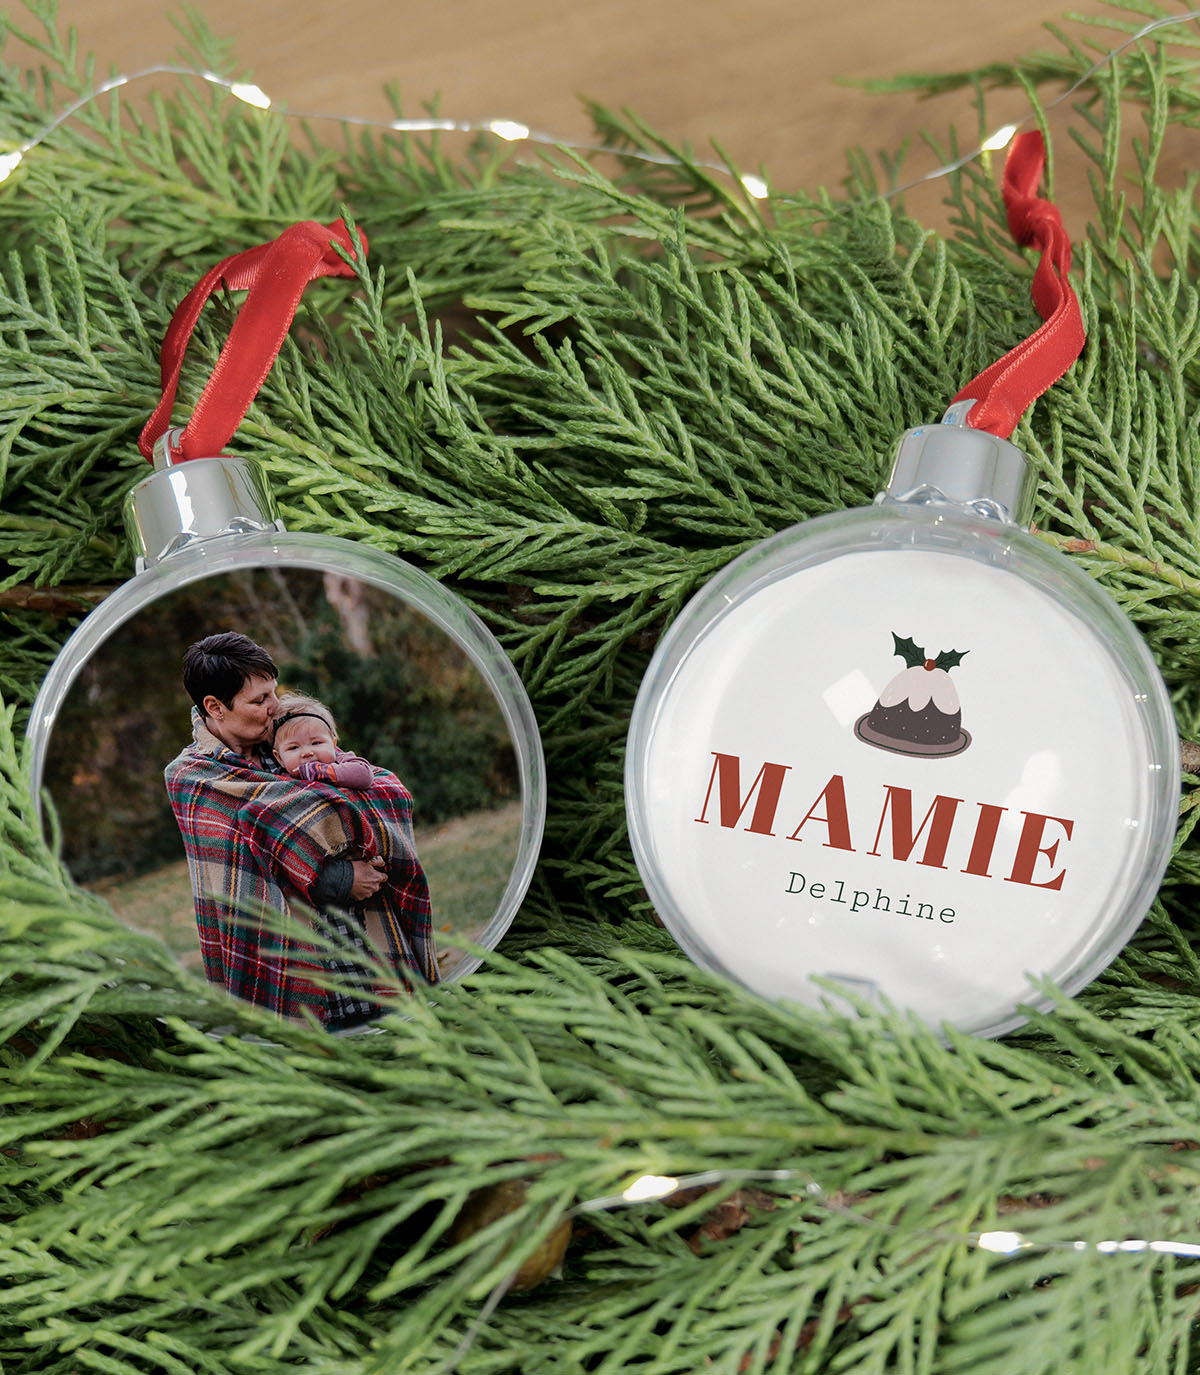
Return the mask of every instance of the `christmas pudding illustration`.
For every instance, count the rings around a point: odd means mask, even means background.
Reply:
[[[961,711],[957,691],[947,671],[957,666],[968,651],[944,651],[932,659],[910,638],[901,638],[893,632],[895,654],[904,660],[906,667],[887,684],[872,710],[859,718],[854,725],[855,735],[865,743],[893,752],[922,757],[940,757],[960,754],[971,744],[971,735],[961,727]]]

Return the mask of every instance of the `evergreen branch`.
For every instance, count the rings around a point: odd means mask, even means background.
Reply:
[[[1084,555],[1143,575],[1154,584],[1166,584],[1190,596],[1200,595],[1200,579],[1166,566],[1159,562],[1143,558],[1115,546],[1094,541],[1037,532],[1046,543],[1069,555]]]
[[[1027,262],[1010,245],[990,170],[969,166],[946,184],[956,230],[943,239],[861,189],[773,196],[770,221],[632,117],[593,111],[604,138],[681,155],[676,167],[555,157],[521,168],[492,150],[370,135],[329,151],[280,121],[187,88],[138,117],[111,100],[56,133],[0,192],[7,252],[0,277],[0,597],[7,627],[0,663],[0,1138],[0,1362],[16,1375],[325,1371],[356,1375],[441,1367],[494,1287],[540,1249],[570,1209],[645,1174],[785,1167],[811,1175],[838,1207],[779,1183],[727,1235],[711,1222],[720,1194],[578,1220],[560,1279],[502,1301],[461,1361],[465,1372],[593,1371],[1178,1371],[1193,1364],[1194,1262],[1033,1249],[1002,1259],[970,1249],[971,1232],[1010,1225],[1035,1241],[1200,1237],[1194,1150],[1200,980],[1200,810],[1189,792],[1162,896],[1123,955],[1086,990],[1001,1044],[934,1032],[877,1009],[853,1017],[767,1004],[688,964],[654,921],[625,837],[621,742],[652,646],[691,594],[730,559],[786,525],[869,500],[897,433],[937,416],[964,379],[1032,328]],[[70,880],[34,808],[15,732],[76,610],[130,569],[116,530],[122,494],[144,470],[133,441],[156,397],[156,347],[177,300],[210,262],[305,215],[329,220],[344,204],[371,234],[371,263],[357,281],[315,291],[237,439],[269,471],[290,528],[340,535],[408,556],[464,596],[500,634],[532,693],[552,770],[545,857],[505,946],[477,975],[389,1018],[382,1035],[336,1038],[222,1000]],[[1100,579],[1143,629],[1172,687],[1182,733],[1199,737],[1200,299],[1188,275],[1196,233],[1193,188],[1159,184],[1169,131],[1196,122],[1194,41],[1173,31],[1170,52],[1150,46],[1086,80],[1069,155],[1091,166],[1097,213],[1075,271],[1091,344],[1017,431],[1040,474],[1040,536]],[[23,138],[91,74],[43,4],[45,79],[19,72],[0,85],[0,130]],[[1052,57],[972,74],[971,83],[1076,81],[1104,38],[1099,22]],[[230,307],[214,302],[190,348],[177,418],[183,420],[228,331]],[[476,1192],[517,1183],[522,1201],[478,1232],[459,1230]],[[229,68],[230,58],[193,25],[206,66]],[[1121,105],[1144,119],[1124,159]],[[1126,34],[1153,11],[1139,4],[1110,21]]]

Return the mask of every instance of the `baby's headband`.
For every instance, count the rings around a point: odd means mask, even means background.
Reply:
[[[272,743],[276,739],[279,729],[285,724],[292,720],[305,717],[319,720],[333,732],[334,728],[332,720],[320,713],[306,710],[295,710],[286,713],[275,720],[272,733]]]

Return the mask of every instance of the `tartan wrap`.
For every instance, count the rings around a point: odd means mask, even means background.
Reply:
[[[251,759],[232,751],[211,735],[193,712],[195,740],[164,769],[167,794],[184,841],[194,896],[199,940],[207,978],[233,995],[289,1018],[308,1008],[324,1022],[362,1019],[375,1005],[356,996],[322,990],[308,977],[319,969],[360,988],[364,978],[351,959],[336,961],[295,935],[270,930],[264,909],[303,920],[312,907],[311,891],[323,865],[331,859],[379,855],[387,865],[388,881],[357,909],[364,920],[377,915],[388,948],[383,953],[404,988],[412,987],[411,972],[430,983],[437,980],[428,886],[412,840],[412,796],[393,773],[376,768],[370,792],[345,793],[330,785],[292,780],[269,755]],[[335,935],[362,943],[359,925],[331,918],[326,924]]]

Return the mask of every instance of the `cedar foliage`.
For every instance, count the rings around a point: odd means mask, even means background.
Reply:
[[[0,1364],[13,1375],[378,1374],[442,1368],[494,1284],[537,1247],[575,1202],[615,1191],[640,1172],[795,1167],[855,1199],[855,1217],[782,1182],[736,1231],[688,1246],[715,1197],[598,1216],[576,1234],[560,1278],[502,1303],[460,1361],[463,1372],[1115,1372],[1194,1369],[1195,1261],[1032,1250],[1002,1260],[969,1250],[964,1233],[1000,1223],[1039,1238],[1200,1237],[1196,1125],[1200,1062],[1197,780],[1189,779],[1177,851],[1159,901],[1122,957],[1081,995],[1000,1044],[938,1037],[898,1016],[840,1017],[766,1005],[691,966],[650,919],[624,836],[620,757],[632,697],[659,631],[711,572],[783,525],[871,498],[898,432],[936,416],[964,379],[1030,330],[1029,265],[1008,244],[991,175],[974,165],[946,183],[957,228],[940,238],[881,198],[860,170],[840,193],[777,194],[765,211],[683,155],[679,167],[594,166],[562,153],[522,168],[494,148],[366,135],[333,150],[291,125],[184,82],[137,114],[114,98],[86,107],[0,190],[0,541],[6,626],[0,657],[0,1056]],[[18,737],[40,677],[70,629],[72,598],[130,574],[117,520],[121,495],[142,469],[133,440],[156,399],[157,347],[174,304],[207,265],[301,217],[329,219],[343,206],[371,232],[371,261],[355,284],[320,284],[239,435],[239,449],[266,463],[290,527],[360,539],[414,560],[472,602],[500,635],[529,688],[544,729],[552,785],[545,853],[533,891],[500,955],[378,1035],[336,1039],[218,1001],[71,883],[36,829]],[[1106,586],[1148,636],[1190,735],[1200,714],[1200,434],[1195,179],[1173,190],[1155,180],[1162,140],[1198,121],[1195,43],[1177,32],[1121,56],[1081,90],[1082,130],[1058,155],[1091,163],[1097,205],[1075,268],[1090,338],[1082,361],[1028,416],[1015,437],[1042,474],[1037,527]],[[9,70],[0,91],[0,130],[15,141],[92,80],[44,4],[32,11],[47,75]],[[1150,9],[1129,7],[1035,65],[986,74],[1003,82],[1075,75]],[[475,1236],[450,1240],[459,1207],[481,1184],[528,1179],[524,1206]],[[231,304],[206,311],[184,378],[194,397],[229,326]],[[603,137],[661,150],[638,124],[596,111]],[[200,64],[227,70],[229,54],[194,31]],[[1136,152],[1118,168],[1122,120]]]

